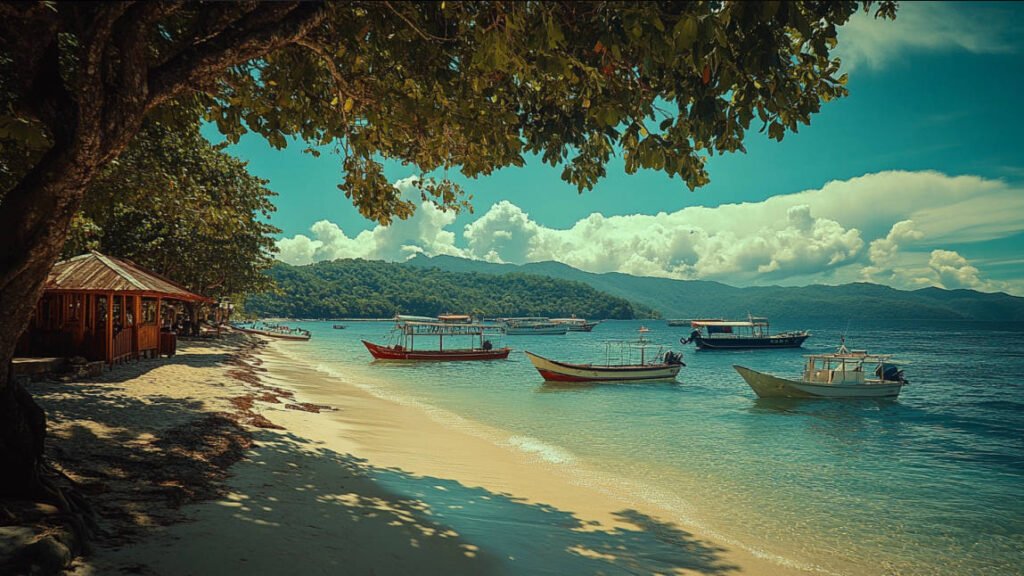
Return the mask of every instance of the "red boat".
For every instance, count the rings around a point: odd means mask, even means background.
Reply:
[[[445,361],[464,361],[502,359],[507,358],[511,350],[507,347],[495,348],[485,337],[490,327],[474,324],[459,324],[447,322],[404,322],[395,327],[399,342],[388,347],[363,340],[363,343],[374,358],[378,360]],[[444,348],[445,337],[468,337],[473,345],[468,347]],[[423,337],[438,338],[438,349],[415,349],[415,340],[418,335],[422,341]]]

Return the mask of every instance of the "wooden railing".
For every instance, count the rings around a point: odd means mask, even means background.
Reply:
[[[126,328],[113,336],[113,351],[112,362],[116,363],[124,361],[132,357],[132,344],[134,328]]]

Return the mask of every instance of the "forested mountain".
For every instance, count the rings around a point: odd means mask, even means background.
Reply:
[[[558,262],[543,262],[520,265],[497,264],[448,256],[427,257],[419,256],[406,262],[402,266],[489,274],[528,273],[581,282],[603,292],[623,297],[656,310],[666,317],[744,317],[749,313],[776,318],[948,319],[1024,321],[1024,298],[998,293],[993,294],[967,290],[947,290],[934,288],[906,291],[872,283],[855,283],[837,286],[814,285],[803,287],[785,287],[775,286],[739,288],[713,281],[683,280],[635,276],[619,273],[596,274],[579,270]]]
[[[245,303],[245,311],[259,315],[307,318],[390,317],[397,313],[432,316],[443,313],[469,313],[485,316],[537,316],[562,317],[574,314],[578,317],[598,319],[628,319],[656,315],[651,309],[599,291],[583,283],[523,273],[513,273],[500,275],[456,272],[436,269],[425,269],[378,261],[344,259],[301,266],[277,263],[267,272],[278,284],[278,292],[253,295]]]

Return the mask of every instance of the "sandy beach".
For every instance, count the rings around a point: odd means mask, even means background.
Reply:
[[[105,533],[93,555],[76,561],[74,574],[274,574],[296,572],[315,574],[783,574],[806,573],[711,539],[671,520],[660,510],[580,481],[579,470],[492,442],[485,428],[371,394],[350,381],[315,371],[287,353],[288,345],[274,342],[252,350],[226,343],[191,344],[169,361],[143,362],[116,369],[101,381],[51,385],[37,393],[51,415],[53,453],[67,462],[66,472],[95,494]],[[202,423],[209,428],[191,455],[182,451],[189,441],[167,442],[169,432]],[[142,473],[115,453],[127,447],[139,451]]]

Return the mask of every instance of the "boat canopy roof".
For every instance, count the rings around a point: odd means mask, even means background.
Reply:
[[[397,314],[395,317],[396,320],[403,321],[433,322],[436,322],[438,319],[434,317],[419,316],[411,315],[405,315]]]
[[[437,319],[446,322],[460,322],[458,321],[468,322],[472,318],[468,315],[458,314],[442,314],[437,317]]]
[[[767,325],[769,321],[765,318],[753,318],[748,321],[735,321],[713,320],[695,320],[690,324],[695,328],[703,326],[727,327],[750,327]]]
[[[819,360],[833,362],[865,362],[869,363],[882,362],[889,364],[905,364],[908,362],[892,360],[892,354],[871,354],[863,350],[849,350],[851,351],[823,354],[812,354],[803,356],[809,360]]]
[[[423,335],[446,336],[471,335],[481,335],[485,333],[493,333],[497,331],[497,327],[478,324],[443,322],[405,322],[400,324],[398,328],[404,333],[408,335]]]

